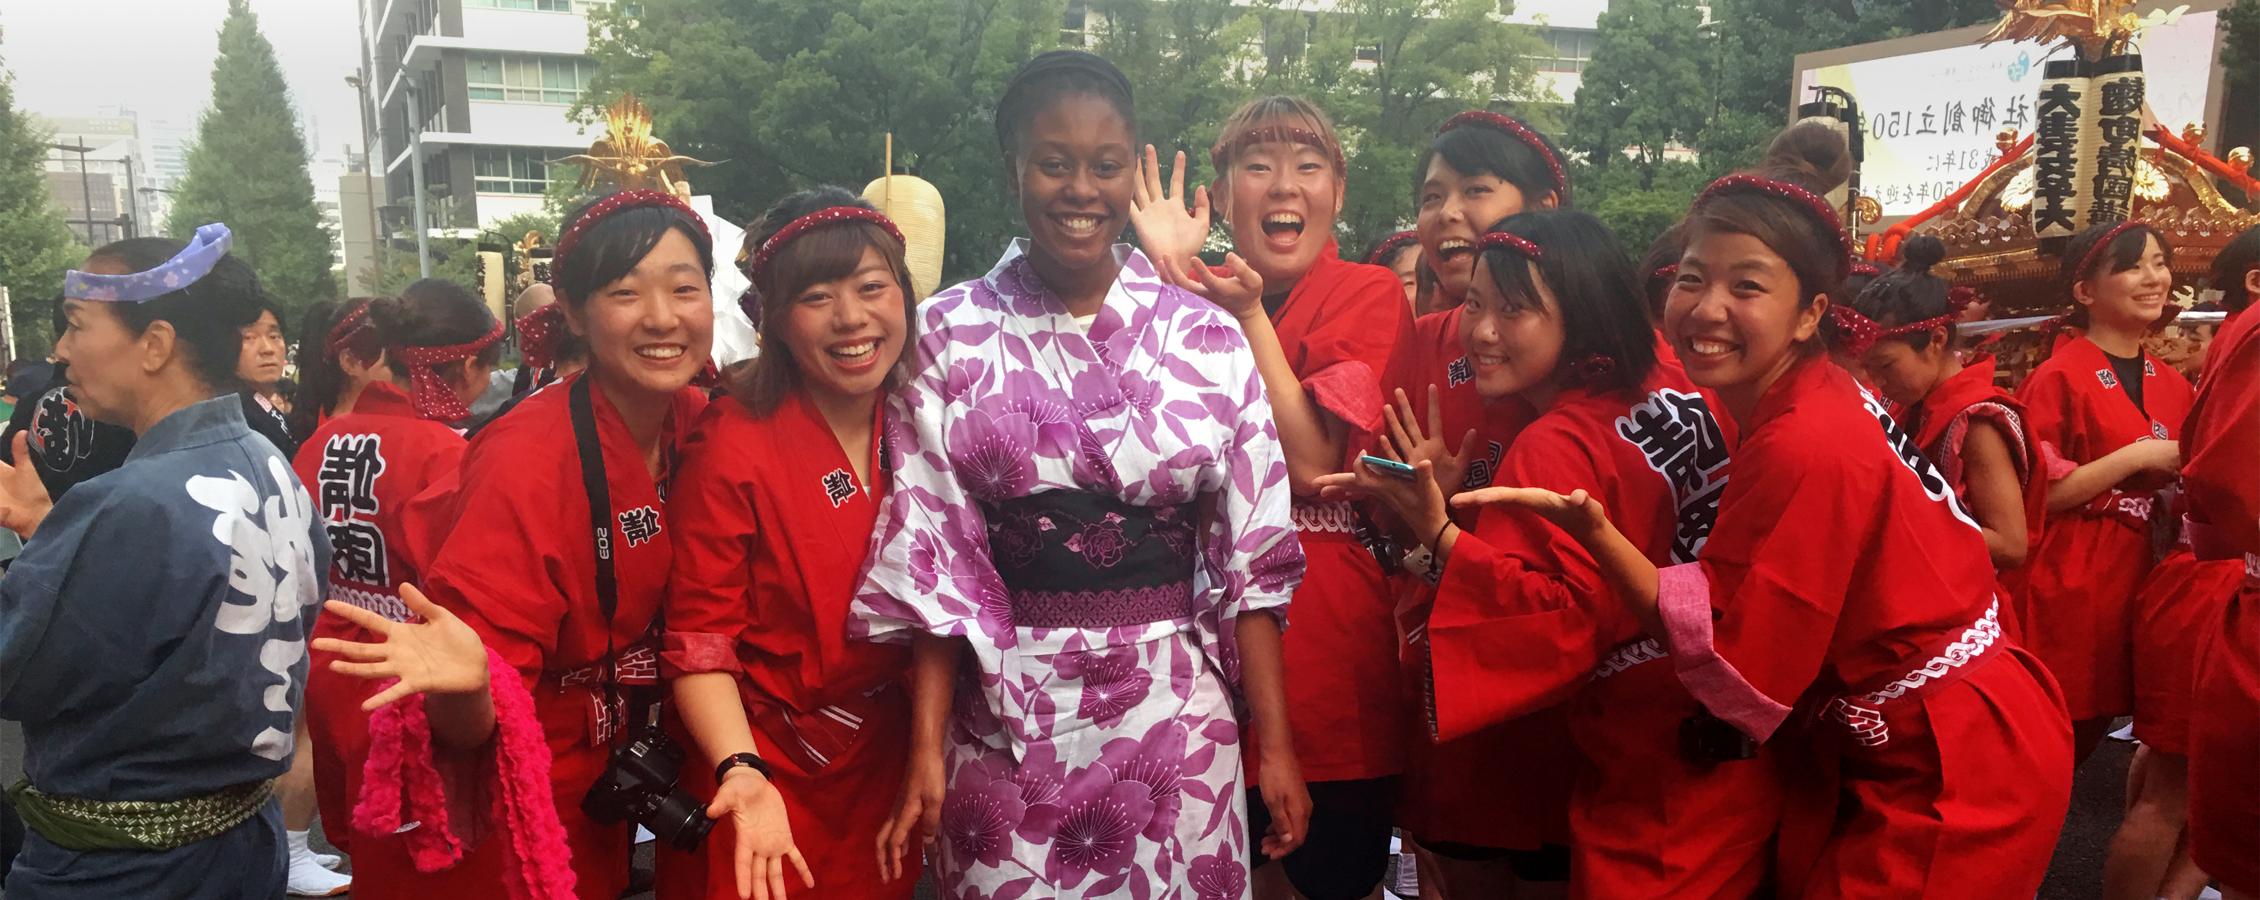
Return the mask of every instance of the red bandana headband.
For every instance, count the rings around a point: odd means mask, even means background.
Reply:
[[[1675,279],[1679,268],[1678,263],[1670,263],[1657,268],[1649,275],[1650,281],[1662,281]]]
[[[324,345],[324,358],[334,358],[350,345],[352,339],[369,325],[368,318],[371,302],[362,301],[334,325],[326,337]]]
[[[670,193],[646,189],[638,189],[619,192],[608,196],[594,204],[564,232],[557,242],[552,265],[561,270],[581,236],[599,222],[612,215],[628,209],[657,207],[669,208],[681,212],[695,224],[701,236],[711,242],[711,235],[701,217],[684,201]]]
[[[1250,145],[1271,142],[1285,142],[1311,147],[1326,153],[1339,174],[1347,171],[1345,159],[1340,147],[1319,133],[1293,126],[1273,125],[1250,129],[1229,140],[1221,140],[1212,147],[1210,158],[1213,167],[1219,174],[1223,173],[1227,158]]]
[[[1878,278],[1882,273],[1881,268],[1871,261],[1859,260],[1852,263],[1849,271],[1852,276]],[[1967,290],[1962,287],[1955,290]]]
[[[520,349],[526,364],[537,369],[548,369],[555,364],[559,344],[567,332],[562,304],[552,302],[522,315],[515,322]]]
[[[394,355],[411,368],[411,400],[419,415],[427,419],[445,422],[458,421],[469,417],[470,411],[439,375],[437,367],[447,363],[471,358],[500,339],[505,333],[503,323],[498,322],[488,333],[470,342],[444,346],[411,346],[395,348]]]
[[[1535,261],[1544,257],[1541,248],[1521,236],[1503,232],[1487,232],[1478,237],[1475,243],[1482,249],[1504,249],[1519,254],[1528,260]]]
[[[875,209],[857,206],[835,206],[818,210],[796,218],[762,242],[746,269],[750,287],[740,296],[740,304],[749,319],[757,324],[761,321],[757,305],[758,287],[766,270],[780,251],[791,242],[809,231],[828,226],[859,221],[877,225],[899,244],[906,244],[903,234],[892,220]]]
[[[2106,249],[2122,235],[2141,224],[2131,220],[2124,220],[2115,224],[2098,240],[2088,249],[2072,272],[2072,276],[2074,283],[2085,280],[2102,252]]]
[[[1417,242],[1418,237],[1416,232],[1408,230],[1395,233],[1384,239],[1363,261],[1368,264],[1380,265],[1382,260],[1398,249]]]
[[[1446,121],[1438,130],[1439,135],[1449,132],[1466,125],[1473,125],[1499,131],[1527,145],[1547,163],[1554,180],[1558,205],[1568,206],[1570,198],[1569,181],[1560,159],[1533,130],[1518,120],[1508,116],[1484,110],[1470,110],[1454,116]]]
[[[1977,292],[1965,286],[1956,286],[1950,289],[1948,310],[1943,314],[1926,319],[1888,328],[1883,327],[1847,304],[1832,305],[1829,311],[1836,326],[1844,334],[1839,343],[1850,356],[1859,357],[1878,342],[1920,333],[1944,327],[1956,322],[1965,310],[1979,299]]]
[[[1754,175],[1738,174],[1723,177],[1711,183],[1696,199],[1693,208],[1698,209],[1715,197],[1738,193],[1763,193],[1798,203],[1826,232],[1835,235],[1839,251],[1835,263],[1835,272],[1839,280],[1849,276],[1852,262],[1852,243],[1835,211],[1826,200],[1803,187]]]

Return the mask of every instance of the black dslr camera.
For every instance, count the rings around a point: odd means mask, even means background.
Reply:
[[[697,850],[715,823],[703,813],[706,805],[679,787],[679,773],[686,754],[671,742],[657,723],[650,723],[634,740],[613,750],[607,768],[584,797],[581,810],[596,821],[606,823],[629,822],[640,824],[671,846],[684,851]]]
[[[1698,708],[1696,712],[1682,721],[1679,730],[1680,754],[1688,761],[1706,766],[1756,758],[1759,744],[1730,724],[1712,714],[1708,709]]]

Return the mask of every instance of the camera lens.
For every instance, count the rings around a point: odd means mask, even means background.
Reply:
[[[703,804],[683,791],[671,792],[659,801],[642,823],[658,838],[679,850],[694,851],[701,845],[713,827],[714,821],[705,815]]]

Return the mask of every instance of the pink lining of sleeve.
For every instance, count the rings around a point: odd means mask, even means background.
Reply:
[[[1327,366],[1302,379],[1301,384],[1319,406],[1353,428],[1366,433],[1378,432],[1382,425],[1384,404],[1381,386],[1372,368],[1362,361],[1348,360]]]
[[[737,673],[742,668],[736,653],[737,641],[736,637],[709,633],[668,631],[664,633],[661,657],[665,674],[670,677],[713,672]]]
[[[511,900],[575,900],[575,876],[550,782],[551,755],[529,693],[518,673],[490,648],[486,650],[496,723],[494,736],[480,752],[490,754],[499,789],[491,791],[490,826],[485,832],[508,842],[512,862],[506,887]],[[378,709],[369,717],[370,747],[352,824],[360,833],[373,837],[400,837],[419,872],[437,872],[460,862],[467,847],[451,825],[423,696],[418,694]],[[400,833],[406,822],[417,822],[419,827]]]
[[[2042,466],[2049,482],[2054,482],[2067,476],[2078,468],[2079,464],[2063,456],[2053,442],[2043,440],[2038,442]]]
[[[1709,582],[1698,563],[1685,563],[1659,569],[1658,606],[1666,631],[1666,639],[1679,679],[1689,693],[1715,715],[1756,741],[1765,741],[1776,731],[1790,710],[1756,688],[1727,660],[1719,655],[1714,644]]]

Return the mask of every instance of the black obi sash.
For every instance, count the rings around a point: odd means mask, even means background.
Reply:
[[[1193,610],[1197,507],[1191,503],[1160,507],[1139,506],[1097,493],[1058,490],[984,504],[992,560],[1008,590],[1015,626],[1051,628],[1109,628],[1191,617]]]

